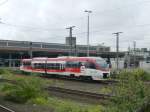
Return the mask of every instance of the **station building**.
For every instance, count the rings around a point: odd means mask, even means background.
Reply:
[[[70,43],[70,38],[66,38],[66,43],[62,44],[58,43],[51,43],[37,42],[25,41],[7,40],[0,40],[0,66],[4,66],[3,65],[12,67],[13,66],[19,66],[20,64],[20,60],[24,58],[37,57],[49,57],[68,56],[86,56],[87,50],[87,45],[80,45],[76,44],[76,39],[74,38],[72,42],[75,44]],[[104,58],[115,58],[116,54],[115,52],[111,52],[110,49],[110,47],[106,46],[99,45],[95,46],[90,46],[89,48],[89,52],[90,56],[100,56]],[[124,55],[124,52],[122,52],[118,55],[121,57],[125,56]]]

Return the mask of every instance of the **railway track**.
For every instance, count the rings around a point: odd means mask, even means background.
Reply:
[[[16,112],[13,110],[9,109],[9,108],[2,105],[0,105],[0,112]]]
[[[60,92],[68,94],[77,95],[81,97],[85,97],[97,99],[109,99],[114,96],[110,95],[102,94],[100,94],[88,92],[76,90],[63,88],[50,86],[50,87],[45,88],[50,91]]]
[[[78,95],[82,96],[95,98],[95,99],[100,98],[103,99],[101,98],[106,99],[107,99],[113,96],[109,95],[103,94],[100,94],[88,92],[77,90],[64,88],[52,86],[48,86],[50,87],[45,88],[46,90],[51,91],[60,92],[70,94]],[[0,82],[6,82],[10,83],[17,84],[15,81],[4,79],[0,79]]]

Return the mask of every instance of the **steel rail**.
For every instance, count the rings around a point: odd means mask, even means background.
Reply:
[[[114,98],[114,96],[106,94],[100,94],[88,92],[77,90],[63,88],[50,86],[46,88],[48,91],[52,91],[57,92],[68,94],[75,95],[82,97],[85,97],[95,99],[103,99],[110,100],[113,96]]]
[[[16,112],[14,110],[10,109],[9,108],[2,105],[0,105],[0,112]]]

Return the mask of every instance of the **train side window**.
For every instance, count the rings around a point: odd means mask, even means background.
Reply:
[[[51,69],[51,64],[49,62],[47,65],[47,69]]]
[[[72,67],[72,63],[70,62],[66,62],[66,67],[68,68]]]
[[[53,69],[53,65],[50,63],[47,64],[47,69]]]
[[[90,62],[86,62],[85,65],[86,68],[95,69],[96,69],[96,68],[95,64]]]
[[[74,61],[70,61],[66,63],[66,67],[71,68],[80,68],[80,66],[79,62]]]
[[[59,70],[60,69],[60,65],[62,64],[56,63],[48,63],[47,65],[47,69],[54,69]]]
[[[37,69],[44,69],[45,68],[45,64],[43,63],[34,63],[34,68]]]
[[[58,63],[56,63],[56,66],[55,66],[58,71],[60,68],[60,64]]]

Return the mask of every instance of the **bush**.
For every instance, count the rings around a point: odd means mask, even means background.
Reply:
[[[8,68],[0,68],[0,75],[5,75],[13,73],[12,72],[12,70]]]
[[[135,71],[134,69],[132,73],[135,77],[135,78],[145,81],[146,81],[150,80],[150,73],[147,72],[141,69],[135,69]]]
[[[111,104],[110,102],[110,107],[105,110],[107,112],[134,112],[140,107],[142,107],[145,101],[145,99],[149,99],[150,91],[149,86],[145,85],[143,81],[144,80],[146,80],[147,78],[145,79],[145,72],[143,70],[139,69],[136,69],[132,71],[127,71],[125,70],[118,74],[117,78],[120,80],[117,86],[113,87],[112,90],[113,90],[116,97],[113,100]]]
[[[33,77],[35,78],[30,77],[32,78],[22,79],[24,78],[17,79],[17,84],[5,84],[3,88],[3,92],[4,91],[6,95],[5,94],[5,99],[15,102],[20,103],[24,103],[31,99],[33,99],[39,97],[46,95],[45,94],[42,89],[43,88],[43,84],[41,80],[38,78]]]
[[[130,70],[123,70],[119,72],[121,73],[117,74],[116,75],[117,80],[118,79],[122,79],[123,78],[127,80],[128,80],[128,78],[134,77],[135,79],[143,81],[150,81],[150,73],[147,72],[141,69],[134,69]]]

